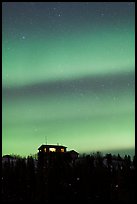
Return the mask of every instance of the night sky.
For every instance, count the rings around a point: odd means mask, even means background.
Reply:
[[[95,151],[127,152],[134,153],[135,127],[134,111],[135,107],[134,90],[135,52],[135,15],[133,2],[117,3],[68,2],[42,3],[35,2],[21,3],[14,2],[10,3],[3,3],[2,17],[2,84],[3,88],[2,111],[2,154],[16,154],[25,155],[37,153],[37,148],[47,140],[48,144],[59,144],[67,146],[68,150],[73,149],[81,153],[89,153]]]

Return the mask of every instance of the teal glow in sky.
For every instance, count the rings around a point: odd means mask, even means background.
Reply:
[[[130,2],[122,3],[114,3],[110,2],[96,3],[82,2],[76,3],[72,2],[68,3],[49,3],[27,2],[25,3],[3,3],[3,20],[2,25],[3,29],[2,54],[2,76],[3,94],[2,109],[3,113],[2,120],[2,147],[3,154],[7,154],[14,153],[24,155],[37,152],[37,148],[44,142],[47,136],[49,144],[62,144],[81,153],[85,152],[100,151],[130,151],[134,152],[135,128],[134,109],[134,94],[135,48],[135,30],[134,3]]]

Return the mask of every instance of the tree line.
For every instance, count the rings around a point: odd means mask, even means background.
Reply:
[[[111,154],[107,154],[104,156],[98,152],[99,153],[88,155],[82,155],[74,161],[70,158],[61,157],[57,157],[49,163],[45,165],[41,164],[41,162],[37,161],[36,157],[30,156],[23,158],[19,156],[14,160],[8,161],[2,163],[2,197],[3,201],[43,201],[48,203],[50,200],[63,201],[68,200],[73,201],[73,200],[77,201],[81,200],[88,201],[109,201],[113,202],[120,201],[135,201],[135,168],[136,170],[135,162],[136,158],[135,155],[132,162],[130,155],[126,155],[123,159],[119,154],[116,156],[112,156]]]

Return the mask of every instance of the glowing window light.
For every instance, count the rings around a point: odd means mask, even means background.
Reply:
[[[50,150],[49,148],[50,152],[56,152],[56,148],[50,148]]]
[[[64,150],[65,149],[61,148],[61,152],[64,152]]]
[[[44,148],[44,152],[46,152],[46,148]]]

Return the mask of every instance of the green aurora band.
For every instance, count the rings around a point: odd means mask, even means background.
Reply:
[[[80,153],[98,151],[115,151],[131,149],[134,151],[135,139],[135,120],[134,115],[135,109],[134,100],[134,73],[135,67],[134,34],[134,17],[132,13],[128,21],[120,22],[116,19],[117,24],[106,23],[105,19],[102,24],[92,25],[90,28],[90,21],[79,28],[79,26],[69,31],[64,29],[63,26],[71,23],[64,20],[60,30],[57,26],[56,33],[49,30],[50,23],[47,25],[47,30],[37,25],[39,29],[35,30],[35,26],[30,27],[24,24],[17,27],[18,31],[22,32],[22,26],[28,32],[25,38],[17,37],[11,34],[8,27],[8,20],[3,22],[2,62],[2,81],[3,89],[2,112],[2,154],[9,154],[13,153],[22,155],[26,155],[36,153],[39,146],[45,141],[46,136],[49,144],[60,144],[65,145],[70,149],[74,149]],[[59,26],[61,22],[55,22]]]

